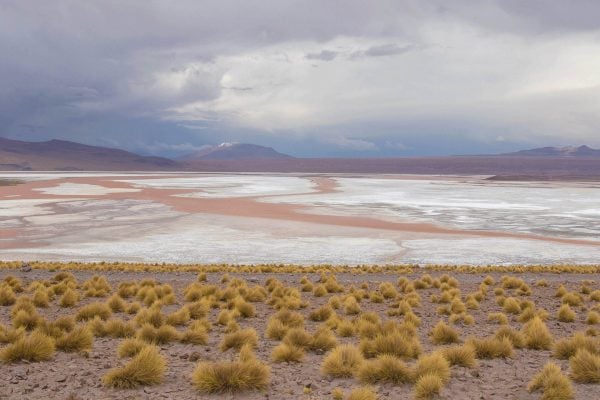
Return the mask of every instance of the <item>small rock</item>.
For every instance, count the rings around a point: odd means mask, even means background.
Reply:
[[[64,375],[56,379],[56,382],[60,382],[58,383],[65,382],[67,380],[67,376]]]

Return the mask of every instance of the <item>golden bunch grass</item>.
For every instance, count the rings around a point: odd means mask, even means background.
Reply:
[[[347,320],[341,320],[337,325],[335,330],[337,335],[341,337],[353,337],[356,332],[356,325],[353,321]]]
[[[181,326],[187,324],[191,318],[190,313],[188,308],[184,307],[176,311],[167,315],[165,319],[165,323],[172,326]]]
[[[394,385],[398,385],[412,382],[413,378],[411,368],[400,359],[391,355],[381,355],[374,359],[365,361],[359,368],[356,373],[356,377],[363,383],[373,384],[378,383],[389,383]]]
[[[146,346],[139,351],[125,366],[110,370],[102,379],[103,383],[107,386],[115,388],[134,388],[140,386],[156,385],[162,383],[166,370],[166,361],[160,354],[157,348],[153,346]]]
[[[156,328],[162,326],[165,322],[166,317],[161,311],[159,307],[153,307],[149,308],[144,308],[140,310],[134,318],[135,323],[140,326],[145,324],[149,324]]]
[[[300,362],[304,357],[304,351],[302,347],[291,344],[285,343],[281,343],[272,350],[271,356],[271,360],[276,363],[281,362]]]
[[[189,303],[184,306],[190,314],[190,319],[201,319],[207,316],[209,311],[209,308],[206,302],[200,301]]]
[[[85,321],[90,320],[96,317],[96,316],[104,320],[108,319],[111,316],[112,312],[107,304],[98,302],[94,302],[86,305],[80,308],[79,309],[76,314],[76,321]]]
[[[508,322],[508,318],[505,313],[499,312],[492,312],[494,313],[489,313],[488,316],[487,321],[490,322],[496,323],[502,325],[507,325],[509,321]]]
[[[30,361],[34,362],[50,360],[54,354],[55,350],[55,344],[53,339],[38,331],[34,331],[30,335],[21,337],[1,350],[0,351],[0,360],[6,363],[16,362],[22,360]]]
[[[137,338],[153,344],[161,345],[180,340],[181,336],[179,332],[173,327],[169,325],[164,325],[156,328],[150,324],[144,324],[138,331],[136,335]]]
[[[321,372],[325,375],[336,378],[351,377],[364,361],[362,354],[355,346],[349,344],[345,344],[337,347],[330,351],[325,357],[321,367]]]
[[[442,388],[443,390],[444,382],[437,374],[429,373],[418,378],[415,384],[414,391],[414,398],[417,400],[427,400],[432,399],[440,395]]]
[[[110,308],[113,313],[124,312],[126,308],[127,304],[126,303],[121,297],[121,296],[117,294],[113,294],[107,301],[107,304]]]
[[[559,339],[554,344],[552,348],[553,356],[558,359],[568,359],[574,355],[575,355],[578,350],[586,350],[594,354],[600,353],[600,341],[596,338],[587,336],[581,332],[577,332],[572,337]]]
[[[254,306],[251,304],[241,299],[235,302],[235,308],[239,314],[242,318],[247,318],[254,317],[256,314],[256,310]]]
[[[563,304],[559,309],[557,315],[558,320],[562,322],[574,322],[576,318],[576,314],[571,308],[568,304]]]
[[[511,314],[517,314],[521,313],[521,306],[519,300],[513,297],[509,297],[505,299],[502,305],[504,313],[505,312]]]
[[[495,338],[500,339],[506,338],[510,341],[514,348],[520,349],[524,347],[526,341],[525,337],[521,332],[510,326],[506,325],[507,326],[502,326],[497,329],[494,335]]]
[[[583,300],[581,296],[578,294],[574,292],[566,292],[562,297],[562,302],[563,304],[567,304],[571,306],[579,306],[583,304]]]
[[[522,331],[525,338],[525,346],[530,349],[541,350],[545,350],[550,349],[553,341],[553,338],[544,322],[537,316],[524,325]]]
[[[71,331],[65,334],[56,340],[56,348],[61,351],[68,352],[80,352],[89,351],[92,349],[94,338],[89,327],[83,325],[75,328]]]
[[[390,354],[398,357],[415,358],[421,353],[421,345],[418,339],[418,337],[401,333],[402,332],[380,333],[372,339],[364,339],[360,341],[360,348],[366,358],[371,358],[383,354]]]
[[[592,353],[584,349],[579,349],[573,357],[570,358],[569,362],[571,374],[571,378],[576,382],[581,383],[600,383],[600,356]]]
[[[283,342],[293,346],[297,346],[303,348],[309,347],[314,337],[303,328],[291,328],[286,334],[283,339]]]
[[[15,293],[13,289],[10,285],[4,283],[0,285],[0,306],[8,306],[12,305],[16,302],[17,298]]]
[[[362,387],[354,389],[348,394],[347,400],[377,400],[378,398],[377,394],[372,388],[368,387]]]
[[[459,366],[469,368],[475,368],[477,365],[476,354],[475,350],[472,346],[468,345],[456,345],[441,349],[441,353],[451,366]]]
[[[448,325],[441,319],[432,329],[429,334],[430,339],[432,343],[437,345],[444,344],[450,344],[459,342],[459,334],[457,330]]]
[[[74,290],[69,288],[64,292],[59,301],[59,305],[62,307],[72,307],[76,305],[78,303],[79,299],[79,295],[76,290]]]
[[[303,315],[297,312],[286,309],[282,309],[275,313],[272,318],[280,321],[281,323],[290,328],[297,328],[304,327],[304,319]]]
[[[574,399],[574,393],[571,382],[567,376],[563,375],[559,366],[549,361],[540,372],[534,376],[529,383],[527,388],[530,393],[542,389],[542,400],[570,400]]]
[[[591,325],[595,325],[599,323],[600,323],[600,314],[597,312],[592,310],[592,311],[589,312],[586,319],[586,324]]]
[[[216,362],[200,362],[192,374],[192,381],[195,388],[202,393],[233,393],[260,390],[264,390],[268,387],[270,378],[270,368],[255,359],[228,362],[224,361]]]
[[[120,358],[132,357],[136,355],[145,347],[149,346],[148,342],[135,338],[130,338],[122,341],[119,345],[117,349],[117,353]]]
[[[311,341],[309,345],[309,350],[316,352],[325,352],[330,350],[334,348],[338,345],[337,340],[334,334],[328,329],[321,329],[314,333]]]
[[[199,345],[207,345],[209,338],[208,333],[205,326],[199,325],[191,326],[187,329],[181,333],[180,342],[185,343]]]
[[[483,359],[506,358],[512,357],[513,353],[513,344],[508,338],[504,337],[500,339],[493,337],[486,338],[472,338],[467,340],[466,344],[472,346],[474,349],[478,359]]]
[[[45,321],[35,310],[29,312],[24,309],[20,309],[12,318],[12,324],[14,328],[23,328],[28,331],[31,331],[38,327],[43,325]]]
[[[413,371],[413,375],[416,380],[425,375],[432,374],[437,376],[445,383],[449,381],[450,377],[450,364],[439,350],[433,353],[421,355],[418,359]]]
[[[360,313],[361,312],[361,308],[355,297],[351,296],[350,296],[348,297],[347,297],[343,304],[343,310],[346,315],[356,315]]]
[[[332,308],[328,305],[325,305],[313,311],[309,314],[309,319],[312,321],[318,322],[322,322],[326,320],[331,317],[334,313]]]
[[[116,318],[112,318],[104,322],[102,332],[103,334],[97,336],[108,336],[114,338],[125,338],[134,336],[136,332],[135,328],[133,323]]]
[[[239,351],[244,345],[248,345],[253,348],[257,347],[258,341],[258,335],[256,331],[252,328],[246,328],[229,334],[224,337],[219,347],[222,352],[226,351],[232,348]]]

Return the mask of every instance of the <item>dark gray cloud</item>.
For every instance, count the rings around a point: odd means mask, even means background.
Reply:
[[[474,151],[527,144],[585,142],[600,146],[596,128],[600,122],[597,70],[600,66],[600,2],[584,0],[572,1],[515,0],[453,1],[386,0],[368,3],[356,0],[342,2],[268,0],[257,2],[231,1],[97,1],[58,0],[53,2],[7,0],[0,3],[0,135],[26,139],[63,138],[148,152],[170,154],[206,144],[232,140],[281,145],[304,153],[350,154],[427,153],[440,146],[427,139],[436,137],[436,143],[461,143]],[[433,123],[443,119],[447,125]],[[411,131],[401,128],[409,123]]]

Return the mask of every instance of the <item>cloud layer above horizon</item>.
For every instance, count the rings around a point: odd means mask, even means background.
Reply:
[[[473,1],[346,1],[342,2],[269,0],[259,1],[68,1],[40,2],[11,0],[0,3],[0,136],[31,140],[62,138],[150,153],[170,155],[190,151],[205,144],[238,141],[270,145],[284,152],[302,156],[374,156],[497,152],[546,145],[587,144],[600,147],[600,3],[596,1],[491,0]]]

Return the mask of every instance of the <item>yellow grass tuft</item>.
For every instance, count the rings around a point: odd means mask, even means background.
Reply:
[[[509,297],[504,300],[502,307],[503,307],[503,311],[510,314],[517,314],[521,313],[521,306],[519,300],[513,297]]]
[[[23,336],[7,346],[0,351],[0,360],[6,363],[16,362],[21,360],[32,361],[45,361],[51,359],[55,351],[55,345],[54,340],[40,332],[34,331],[28,336]]]
[[[180,340],[181,337],[179,332],[173,327],[169,325],[164,325],[156,328],[150,324],[145,324],[137,331],[137,338],[153,344],[162,345],[171,342]]]
[[[429,336],[432,343],[437,345],[444,344],[448,344],[455,343],[459,342],[459,333],[455,329],[448,325],[441,319],[434,327],[430,332]]]
[[[550,348],[553,342],[553,338],[544,322],[537,316],[523,326],[522,332],[525,338],[525,346],[530,349],[541,350],[546,350]]]
[[[351,377],[358,368],[360,367],[364,360],[362,354],[354,345],[344,344],[335,348],[326,355],[321,367],[321,372],[325,375],[333,377]]]
[[[574,381],[580,383],[600,383],[600,356],[592,353],[584,349],[580,349],[574,356],[570,358],[569,362],[571,371],[571,376]]]
[[[272,350],[271,357],[272,361],[277,362],[299,362],[303,359],[304,355],[304,351],[302,347],[292,345],[285,343],[281,343]]]
[[[500,339],[506,338],[510,341],[515,348],[520,349],[525,347],[525,338],[523,334],[519,331],[509,326],[501,326],[494,334],[495,338]]]
[[[94,302],[95,303],[90,303],[82,307],[77,311],[76,318],[77,321],[85,321],[93,319],[97,316],[103,320],[108,319],[112,313],[108,305],[104,303]]]
[[[529,383],[527,388],[530,393],[541,389],[543,393],[541,399],[544,400],[569,400],[574,399],[574,392],[569,378],[562,374],[559,366],[549,361],[544,367],[542,371],[535,375]]]
[[[381,354],[387,354],[394,355],[398,357],[415,358],[421,353],[421,346],[418,337],[397,331],[392,331],[394,332],[377,334],[374,339],[364,339],[360,341],[360,348],[366,358],[371,358]]]
[[[554,357],[558,359],[568,359],[574,355],[575,355],[578,350],[586,350],[594,354],[600,353],[600,341],[596,338],[586,336],[584,333],[578,332],[569,338],[561,338],[555,342],[552,349]]]
[[[418,378],[415,385],[414,392],[414,398],[417,400],[428,400],[433,398],[439,396],[444,385],[443,380],[437,375],[433,373],[429,373]]]
[[[307,331],[302,328],[291,328],[286,334],[283,339],[284,343],[295,346],[303,348],[309,347],[312,341],[313,337]]]
[[[467,341],[467,344],[473,347],[478,359],[484,359],[505,358],[512,357],[513,353],[513,344],[508,338],[504,337],[500,339],[492,337],[482,339],[472,338]]]
[[[590,311],[587,316],[586,320],[586,324],[591,325],[595,325],[599,323],[600,323],[600,315],[598,312],[594,311]]]
[[[454,346],[448,347],[441,350],[441,353],[451,366],[460,366],[468,368],[475,368],[477,365],[475,349],[469,345],[456,345]]]
[[[391,355],[381,355],[375,359],[365,361],[360,367],[356,373],[357,378],[362,382],[371,384],[380,383],[389,383],[394,385],[398,385],[412,382],[412,374],[411,370],[403,361],[396,357]]]
[[[160,384],[164,379],[166,368],[166,361],[159,353],[157,348],[153,346],[146,346],[139,351],[125,366],[111,370],[101,379],[106,386],[117,388],[134,388],[139,386],[154,385]]]
[[[131,338],[125,340],[118,346],[117,353],[120,358],[131,357],[136,355],[145,347],[149,346],[148,342],[135,338]]]
[[[75,328],[58,339],[56,341],[56,349],[66,352],[73,352],[90,351],[92,348],[94,339],[91,330],[86,326],[80,326]]]
[[[438,351],[420,356],[414,368],[413,374],[416,380],[423,376],[430,374],[438,376],[442,381],[444,383],[448,382],[450,378],[450,365],[441,352]]]
[[[258,335],[253,328],[247,328],[229,334],[224,337],[220,345],[220,349],[222,352],[226,351],[231,348],[239,351],[244,345],[248,345],[255,349],[258,343]]]
[[[576,318],[576,314],[571,308],[568,304],[563,304],[559,309],[557,315],[558,320],[562,322],[574,322]]]
[[[203,362],[198,365],[192,375],[192,382],[197,390],[204,393],[232,393],[259,390],[264,390],[268,387],[270,378],[270,368],[256,360],[252,359],[246,361],[222,362]]]

